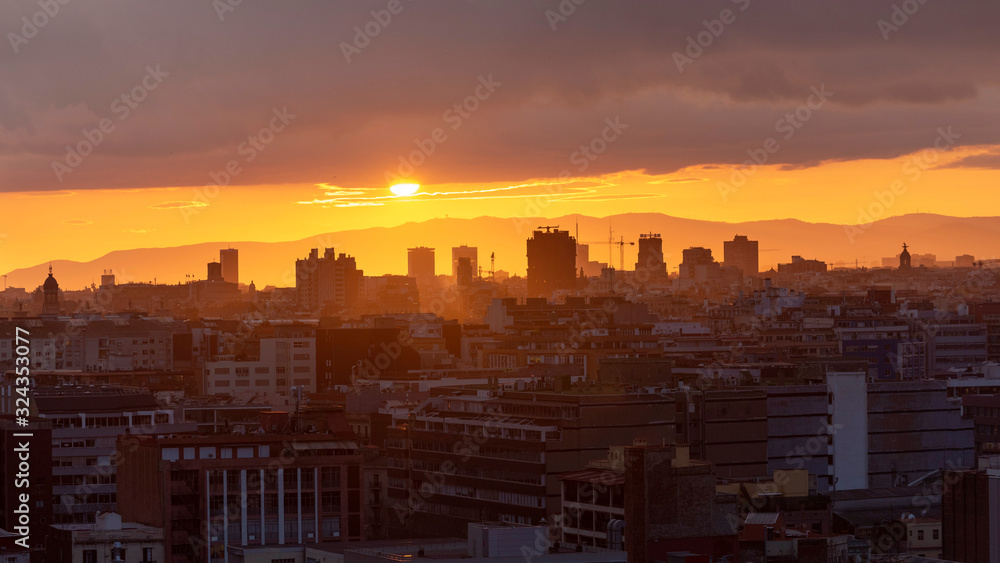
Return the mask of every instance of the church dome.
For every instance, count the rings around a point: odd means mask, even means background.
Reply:
[[[43,285],[43,289],[47,291],[51,290],[58,291],[59,287],[58,283],[50,271],[48,277],[45,281]]]

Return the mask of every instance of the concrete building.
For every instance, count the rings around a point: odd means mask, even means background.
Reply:
[[[56,387],[36,387],[33,391],[33,400],[39,417],[51,424],[51,438],[45,453],[51,456],[49,483],[52,501],[50,522],[57,524],[93,524],[96,512],[115,512],[117,504],[117,485],[116,440],[120,435],[167,434],[193,432],[197,424],[177,420],[175,410],[160,404],[148,390],[110,386],[104,388],[63,386]],[[9,405],[4,401],[5,412]],[[34,463],[41,464],[40,457]]]
[[[635,266],[636,274],[640,280],[646,281],[656,278],[662,278],[666,276],[666,266],[662,246],[662,239],[659,234],[650,233],[648,234],[641,234],[638,243],[638,257]]]
[[[238,249],[229,248],[220,250],[220,257],[222,281],[235,284],[239,284],[239,272]]]
[[[296,261],[296,292],[299,306],[310,310],[316,310],[331,306],[336,310],[350,310],[358,304],[362,286],[363,272],[357,269],[355,259],[343,253],[336,255],[333,248],[327,248],[321,258],[317,249],[312,249],[307,258]]]
[[[363,539],[365,529],[362,478],[363,457],[348,436],[332,434],[259,434],[172,437],[122,436],[117,445],[121,460],[119,476],[119,511],[123,519],[163,529],[166,540],[164,561],[179,562],[228,560],[228,546],[272,546],[312,544]]]
[[[576,239],[571,236],[569,232],[553,227],[545,227],[545,230],[534,230],[532,238],[527,240],[527,281],[529,297],[551,297],[553,292],[559,290],[574,290],[577,284],[576,255]]]
[[[414,278],[421,282],[427,281],[435,277],[435,251],[433,248],[421,247],[409,248],[407,259],[408,266],[407,273],[408,277]]]
[[[457,247],[452,247],[452,261],[451,259],[452,268],[451,273],[452,277],[457,279],[459,275],[459,260],[466,257],[469,261],[468,267],[472,270],[474,277],[478,272],[478,248],[462,245]]]
[[[942,555],[946,560],[964,563],[1000,563],[1000,536],[997,532],[1000,527],[1000,460],[996,457],[985,457],[979,459],[976,471],[961,472],[954,475],[954,482],[944,490],[942,497]]]
[[[233,356],[218,356],[213,360],[204,363],[204,394],[251,395],[289,398],[291,387],[302,387],[308,393],[317,391],[316,362],[316,339],[312,337],[277,337],[259,339],[259,353],[254,357],[244,359]]]
[[[715,470],[710,462],[690,460],[686,446],[635,446],[625,448],[625,548],[630,562],[645,563],[667,560],[667,553],[687,551],[715,558],[736,554],[737,545],[737,515],[734,495],[717,495]]]
[[[94,524],[56,524],[52,526],[46,551],[46,561],[52,563],[98,563],[102,562],[145,563],[160,563],[165,561],[165,541],[163,529],[136,523],[123,523],[120,515],[113,512],[99,513]]]
[[[651,443],[672,443],[674,439],[674,398],[655,394],[560,392],[554,390],[506,391],[499,395],[458,388],[439,388],[432,391],[433,396],[388,430],[386,445],[389,457],[389,498],[396,516],[391,519],[399,534],[408,537],[435,532],[460,535],[469,522],[500,521],[522,524],[537,524],[562,513],[559,474],[585,467],[590,460],[603,458],[610,447],[630,444],[641,437]]]
[[[744,276],[756,276],[759,272],[759,242],[750,240],[744,235],[736,235],[732,241],[724,241],[724,253],[723,266],[729,268],[734,268],[740,270]]]

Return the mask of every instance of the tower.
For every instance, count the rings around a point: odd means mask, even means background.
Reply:
[[[472,272],[478,272],[478,248],[461,245],[462,246],[452,248],[452,276],[457,279],[458,275],[459,261],[460,258],[469,258],[471,268]]]
[[[58,315],[60,311],[59,298],[59,284],[53,276],[52,267],[50,264],[48,277],[43,284],[43,300],[42,315]]]
[[[638,243],[638,260],[635,266],[635,271],[644,273],[648,276],[666,276],[666,265],[663,258],[662,243],[662,237],[658,234],[648,233],[650,234],[641,234]]]
[[[408,249],[408,276],[423,281],[435,277],[435,248],[416,247]]]
[[[576,288],[576,241],[568,231],[562,231],[555,227],[540,227],[527,242],[527,289],[530,297],[550,297],[554,290],[572,290]]]
[[[740,270],[744,276],[756,276],[759,272],[759,241],[751,240],[746,236],[742,235],[736,235],[732,241],[724,241],[724,247],[723,266],[729,268],[736,268]]]
[[[220,249],[220,257],[222,281],[230,283],[238,283],[238,249]]]
[[[902,251],[899,257],[899,269],[911,269],[911,256],[907,249],[908,247],[904,242]]]

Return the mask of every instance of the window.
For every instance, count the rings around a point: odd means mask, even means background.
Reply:
[[[932,532],[932,539],[937,540],[941,539],[940,538],[940,530],[938,529],[933,529]]]
[[[96,550],[83,550],[83,563],[97,563],[97,554]]]
[[[142,548],[142,563],[153,563],[153,548]]]
[[[923,540],[924,538],[924,531],[922,530],[918,530],[917,535],[917,539],[919,540]]]

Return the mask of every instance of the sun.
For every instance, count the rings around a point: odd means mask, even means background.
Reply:
[[[416,193],[419,189],[421,185],[414,183],[401,183],[390,187],[390,191],[394,194],[398,196],[410,196]]]

